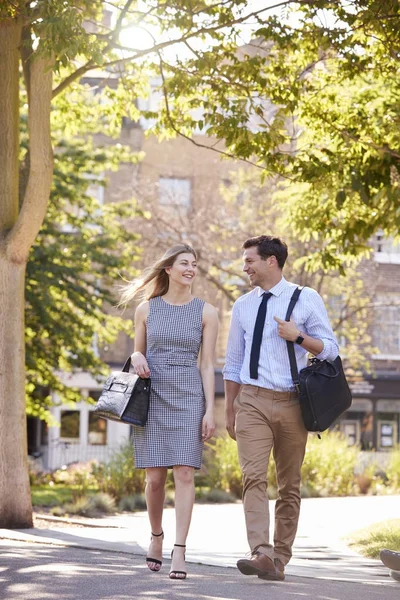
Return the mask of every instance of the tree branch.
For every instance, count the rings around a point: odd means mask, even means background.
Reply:
[[[53,98],[62,91],[69,85],[92,68],[106,68],[118,65],[122,65],[128,62],[131,63],[139,59],[152,54],[159,54],[160,50],[180,43],[184,43],[188,40],[219,31],[227,26],[226,24],[220,24],[208,27],[200,27],[194,31],[192,30],[183,35],[179,38],[172,39],[155,45],[151,48],[137,52],[130,56],[105,63],[101,65],[97,65],[91,60],[71,74],[62,82],[55,89],[53,93]],[[289,0],[279,3],[273,6],[265,7],[242,16],[230,21],[229,26],[238,25],[247,21],[249,18],[254,17],[266,11],[282,6],[293,3],[293,0]],[[108,48],[112,47],[116,30],[112,30],[109,37],[110,44]],[[299,3],[308,3],[304,1]]]

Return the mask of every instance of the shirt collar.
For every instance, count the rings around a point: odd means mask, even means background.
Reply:
[[[269,290],[265,290],[260,287],[257,288],[257,294],[259,298],[264,292],[268,292],[268,291],[275,296],[280,296],[280,295],[284,290],[287,287],[288,283],[284,277],[282,276],[281,280],[273,287]]]

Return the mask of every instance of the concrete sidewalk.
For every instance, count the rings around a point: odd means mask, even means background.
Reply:
[[[294,548],[293,558],[287,568],[287,575],[335,581],[342,581],[382,586],[398,586],[400,591],[399,583],[390,578],[388,569],[379,561],[366,559],[349,549],[341,538],[348,533],[378,521],[400,517],[400,496],[383,496],[379,497],[364,497],[309,499],[303,500],[298,532]],[[48,527],[24,530],[0,530],[0,538],[23,541],[70,546],[139,555],[145,555],[149,541],[149,527],[146,513],[142,512],[89,520],[90,526],[58,527],[56,521],[48,523]],[[190,533],[188,539],[187,562],[222,567],[235,567],[236,561],[248,552],[242,505],[238,503],[225,505],[195,505]],[[164,526],[165,533],[164,556],[168,559],[174,540],[175,517],[173,509],[165,509]],[[271,512],[275,505],[271,501]]]

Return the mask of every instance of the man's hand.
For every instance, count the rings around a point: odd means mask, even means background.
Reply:
[[[235,412],[232,408],[231,410],[225,412],[226,426],[226,428],[230,437],[234,440],[236,440],[235,424],[236,414],[235,416]]]
[[[278,317],[274,316],[274,320],[278,323],[278,335],[285,340],[294,342],[296,340],[300,333],[295,323],[291,318],[289,322],[281,319]]]

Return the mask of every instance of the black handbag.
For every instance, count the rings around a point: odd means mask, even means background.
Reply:
[[[313,358],[310,365],[298,371],[293,342],[287,341],[290,364],[291,374],[299,398],[301,411],[304,424],[308,431],[321,432],[329,428],[337,418],[350,408],[352,401],[351,393],[343,369],[341,358],[338,355],[334,361]],[[286,321],[290,320],[291,313],[303,288],[298,287],[293,294],[286,315]]]
[[[101,394],[94,409],[94,413],[102,417],[112,420],[144,427],[147,421],[149,406],[151,383],[150,378],[146,379],[142,379],[136,374],[129,372],[132,360],[128,358],[123,367],[122,371],[115,371],[108,377],[105,383]]]

